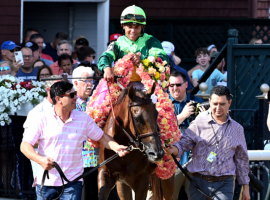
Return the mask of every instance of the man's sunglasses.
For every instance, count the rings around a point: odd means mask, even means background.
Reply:
[[[17,48],[15,48],[11,50],[9,50],[12,54],[15,50],[16,51],[20,50]]]
[[[8,66],[3,66],[5,67],[0,67],[0,71],[6,70],[6,71],[10,69],[10,67]]]
[[[141,22],[145,22],[146,21],[145,17],[141,15],[128,14],[126,15],[121,17],[122,20],[126,21],[133,20],[131,21]]]
[[[74,98],[77,94],[77,91],[72,92],[67,94],[59,95],[60,97],[69,96],[70,98]]]
[[[173,86],[180,87],[186,82],[186,81],[182,83],[171,84],[170,82],[169,87],[175,87]]]

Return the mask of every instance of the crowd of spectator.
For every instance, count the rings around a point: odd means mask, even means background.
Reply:
[[[56,34],[52,42],[44,43],[44,38],[36,29],[28,29],[25,33],[24,42],[17,46],[13,41],[5,41],[1,47],[2,60],[0,63],[0,75],[8,75],[15,76],[25,81],[35,80],[40,81],[44,78],[50,77],[55,78],[65,77],[71,83],[73,83],[74,88],[77,92],[76,110],[81,111],[85,111],[86,105],[93,90],[98,83],[98,81],[91,79],[83,79],[90,76],[103,76],[103,72],[99,70],[95,63],[95,50],[89,46],[89,42],[86,38],[81,36],[77,38],[74,44],[74,51],[72,51],[72,46],[67,40],[67,34],[60,32]],[[179,66],[182,60],[175,53],[175,47],[170,41],[163,41],[161,44],[169,59],[172,72],[170,79],[170,84],[168,91],[175,106],[177,119],[180,128],[183,132],[189,125],[189,116],[193,114],[191,105],[188,101],[193,100],[198,102],[202,102],[202,100],[189,94],[192,88],[198,86],[198,81],[209,67],[211,63],[219,54],[218,50],[214,44],[204,48],[200,47],[195,52],[195,57],[197,65],[188,71]],[[227,77],[227,73],[224,68],[226,64],[224,58],[206,81],[208,87],[207,92],[209,95],[211,89],[217,85],[222,85],[226,86]],[[94,148],[90,147],[84,141],[84,171],[86,172],[97,165],[97,152]],[[83,199],[89,199],[90,197],[97,198],[97,185],[96,181],[97,173],[95,173],[84,180],[86,186],[91,189],[87,190],[83,188]],[[24,129],[29,126],[29,122],[33,112],[43,112],[46,107],[52,107],[53,102],[50,98],[50,88],[54,82],[52,81],[45,81],[48,95],[39,107],[36,107],[34,111],[28,115],[27,120],[24,125]],[[178,170],[176,173],[175,190],[174,199],[177,200],[182,185],[186,185],[185,189],[188,197],[188,183],[182,173]],[[2,167],[3,180],[8,178],[8,182],[3,181],[3,187],[8,189],[12,178],[12,169],[8,173],[4,172],[4,168]],[[180,162],[183,166],[188,160],[189,152],[185,152]],[[249,44],[261,44],[262,40],[259,38],[253,38]],[[15,54],[17,51],[21,51],[23,60],[15,60]],[[110,36],[110,42],[117,40],[120,34],[114,34]],[[32,162],[33,177],[36,177],[36,163]],[[114,189],[110,198],[113,199],[118,198]],[[79,80],[71,79],[73,77],[83,77]],[[1,159],[6,160],[4,155],[1,151]],[[7,166],[14,164],[7,161]]]

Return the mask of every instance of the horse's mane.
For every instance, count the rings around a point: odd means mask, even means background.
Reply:
[[[117,103],[116,101],[116,105],[123,103],[122,102],[125,98],[127,96],[129,87],[127,88],[125,88],[122,92],[118,98]],[[139,92],[144,98],[146,96],[143,91],[135,89],[138,93]]]

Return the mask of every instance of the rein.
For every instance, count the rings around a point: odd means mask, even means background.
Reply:
[[[64,180],[69,183],[75,182],[81,179],[82,178],[87,176],[96,170],[104,165],[105,165],[119,156],[118,153],[115,153],[114,155],[107,159],[103,162],[95,167],[89,171],[85,173],[84,173],[75,179],[71,181],[67,179],[67,178],[62,170],[59,165],[55,162],[53,162],[54,164],[55,169],[57,170],[60,176],[62,183],[62,190],[60,194],[57,198],[51,200],[58,200],[63,195],[65,187],[64,186]],[[46,177],[46,175],[49,180],[49,172],[48,170],[44,170],[44,171],[41,183],[40,191],[41,197],[45,200],[47,200],[43,197],[42,190],[43,189]],[[133,151],[133,150],[137,148],[135,148],[131,145],[124,151]]]

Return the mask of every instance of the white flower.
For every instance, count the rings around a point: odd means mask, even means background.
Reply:
[[[150,62],[154,64],[155,60],[155,57],[153,56],[149,56],[148,59]]]
[[[20,84],[17,84],[16,87],[18,89],[22,88],[21,87]]]
[[[160,68],[159,66],[159,70],[161,73],[165,71],[165,67],[163,66],[161,66]]]
[[[1,113],[5,110],[5,106],[0,106],[0,113]]]
[[[1,121],[1,126],[4,126],[5,124],[5,122],[3,121]]]
[[[18,101],[17,99],[13,102],[15,106],[17,106],[19,102]]]
[[[12,84],[11,83],[7,83],[6,81],[5,85],[9,88],[13,87],[12,86]]]
[[[21,93],[25,93],[26,91],[26,89],[24,87],[21,91],[23,92]]]

